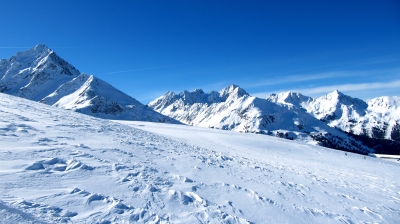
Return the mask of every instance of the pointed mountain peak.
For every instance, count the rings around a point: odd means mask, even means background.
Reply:
[[[16,53],[14,56],[9,59],[9,60],[11,63],[16,61],[22,64],[29,64],[29,63],[34,61],[38,61],[47,56],[53,51],[46,46],[42,44],[39,44],[27,50]]]
[[[335,90],[321,97],[322,98],[328,99],[331,100],[336,99],[334,100],[339,100],[339,101],[343,98],[345,98],[350,97],[341,92],[337,90]]]
[[[39,52],[46,51],[50,50],[50,51],[52,50],[45,45],[43,44],[37,44],[36,46],[31,49],[35,51],[41,51]]]
[[[234,95],[238,98],[243,97],[241,96],[249,95],[245,90],[241,88],[238,85],[232,84],[219,91],[220,97],[223,98],[227,98],[232,95]]]
[[[24,57],[30,56],[31,57],[44,57],[53,52],[52,50],[45,45],[43,44],[39,44],[35,46],[25,51],[24,51],[17,53],[17,57],[21,56]]]
[[[193,93],[204,94],[204,91],[201,89],[195,89],[193,92]]]
[[[223,90],[231,92],[238,88],[241,88],[239,86],[234,84],[230,84],[230,85],[221,90],[221,91],[225,91]]]
[[[310,97],[302,95],[301,93],[291,92],[293,91],[286,91],[288,92],[284,92],[277,94],[271,94],[271,96],[275,96],[281,99],[282,100],[288,100],[293,99],[291,100],[296,99],[298,100],[303,99],[309,99]]]
[[[163,96],[171,96],[176,95],[175,92],[171,91],[167,91]]]
[[[266,99],[271,102],[278,103],[300,107],[303,102],[309,102],[313,100],[311,97],[305,96],[299,93],[294,92],[290,91],[286,91],[288,92],[284,92],[277,94],[272,94]]]
[[[360,107],[364,107],[363,108],[367,106],[367,103],[364,101],[360,99],[349,96],[337,90],[332,91],[334,92],[329,93],[326,95],[316,99],[319,99],[317,100],[329,101],[335,105],[341,105],[339,104],[348,105],[360,105]]]
[[[337,90],[334,90],[334,91],[328,94],[328,95],[331,94],[329,95],[341,96],[345,96],[345,94]]]

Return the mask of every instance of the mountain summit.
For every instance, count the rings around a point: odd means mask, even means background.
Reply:
[[[61,58],[53,51],[44,45],[40,44],[26,51],[17,53],[16,55],[7,60],[0,60],[0,75],[1,79],[0,84],[0,92],[6,93],[36,101],[40,100],[57,89],[60,85],[71,80],[81,73],[73,66]]]
[[[29,50],[18,53],[9,59],[0,60],[0,92],[5,93],[40,102],[98,117],[110,119],[151,121],[160,122],[174,122],[173,120],[158,113],[139,102],[135,99],[118,90],[106,82],[91,75],[80,73],[76,68],[60,57],[52,50],[43,44],[39,44]]]

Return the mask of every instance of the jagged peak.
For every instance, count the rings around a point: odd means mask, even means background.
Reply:
[[[231,92],[237,88],[241,88],[239,86],[234,84],[231,84],[221,90],[219,91],[227,91]]]
[[[320,97],[320,99],[337,100],[339,101],[345,98],[351,98],[351,97],[346,95],[338,90],[333,90],[335,91],[329,92],[329,93],[325,95]]]
[[[294,106],[300,108],[302,107],[302,103],[312,102],[313,98],[306,96],[302,95],[302,94],[290,91],[286,91],[288,92],[282,92],[278,94],[273,93],[265,100],[269,100],[268,101],[284,105],[289,105]]]
[[[43,58],[44,58],[53,52],[53,51],[43,44],[39,44],[27,50],[16,53],[14,56],[9,59],[11,63],[12,62],[16,61],[21,62],[27,62],[31,61],[40,60]]]
[[[297,99],[308,100],[313,98],[304,95],[300,93],[289,91],[285,91],[287,92],[282,92],[278,94],[273,93],[266,99],[278,98],[276,99],[285,100],[291,98],[291,99],[295,98]]]
[[[330,93],[328,93],[328,95],[337,96],[347,96],[345,94],[336,89],[337,90],[335,90]]]
[[[168,91],[163,95],[166,96],[172,96],[176,95],[176,93],[172,91]]]
[[[37,57],[39,56],[44,57],[54,52],[44,44],[39,44],[35,46],[25,51],[24,51],[17,53],[17,57],[19,55],[33,55],[31,56]]]
[[[367,100],[367,104],[371,107],[375,107],[392,108],[400,108],[400,97],[396,96],[380,96],[382,97],[378,97],[371,99]]]
[[[45,51],[49,51],[47,50],[53,51],[44,44],[38,44],[31,49],[35,51],[41,51],[39,52]]]
[[[331,92],[324,96],[320,97],[315,100],[320,101],[320,100],[325,101],[329,101],[338,107],[340,105],[349,105],[347,106],[353,105],[357,106],[361,108],[365,108],[367,107],[367,103],[364,101],[360,99],[349,96],[337,90],[333,90],[335,91]]]
[[[192,91],[184,90],[183,91],[179,93],[179,95],[184,97],[187,96],[193,96],[200,95],[204,94],[204,91],[201,89],[196,89]]]
[[[219,91],[220,97],[225,98],[226,98],[233,94],[237,96],[238,98],[247,95],[249,95],[246,91],[237,85],[233,84],[230,84],[230,85]]]
[[[192,92],[195,93],[204,94],[204,91],[201,89],[196,89]]]

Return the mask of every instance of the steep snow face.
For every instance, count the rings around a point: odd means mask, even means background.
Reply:
[[[133,120],[141,120],[159,122],[174,122],[173,120],[158,113],[137,101],[133,98],[116,89],[109,84],[91,75],[81,74],[80,76],[62,85],[53,93],[42,100],[42,102],[62,108],[67,109],[98,117],[110,119]]]
[[[24,52],[20,52],[8,60],[3,60],[0,66],[0,92],[11,94],[32,100],[39,101],[52,92],[63,83],[69,81],[78,76],[80,72],[67,62],[56,55],[57,54],[44,45],[38,45]]]
[[[158,113],[118,90],[109,84],[91,75],[81,73],[70,64],[59,57],[51,50],[43,45],[38,45],[33,48],[23,52],[18,53],[9,60],[2,60],[0,63],[0,92],[2,92],[66,109],[74,110],[82,113],[103,118],[116,119],[141,120],[160,122],[177,122]]]
[[[400,223],[400,187],[398,183],[400,176],[400,163],[348,153],[267,136],[223,131],[196,127],[148,122],[118,121],[122,124],[89,116],[0,93],[0,223],[230,223],[234,224],[257,223]]]
[[[239,87],[234,85],[231,85],[218,92],[217,96],[215,91],[208,94],[198,90],[192,92],[184,91],[177,95],[170,92],[150,103],[149,106],[162,114],[173,118],[181,122],[189,125],[241,132],[261,133],[291,139],[307,142],[314,144],[318,142],[326,146],[364,152],[365,153],[371,150],[359,144],[347,135],[337,130],[330,127],[325,123],[313,117],[304,110],[293,106],[294,105],[300,105],[303,100],[307,102],[311,101],[311,98],[296,94],[289,93],[285,95],[272,96],[268,100],[252,97]]]

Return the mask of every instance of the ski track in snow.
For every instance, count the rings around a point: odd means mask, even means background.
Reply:
[[[365,161],[360,155],[332,150],[262,135],[238,133],[180,125],[119,121],[124,124],[92,117],[6,95],[0,93],[0,223],[219,223],[400,223],[400,163],[368,157]]]

